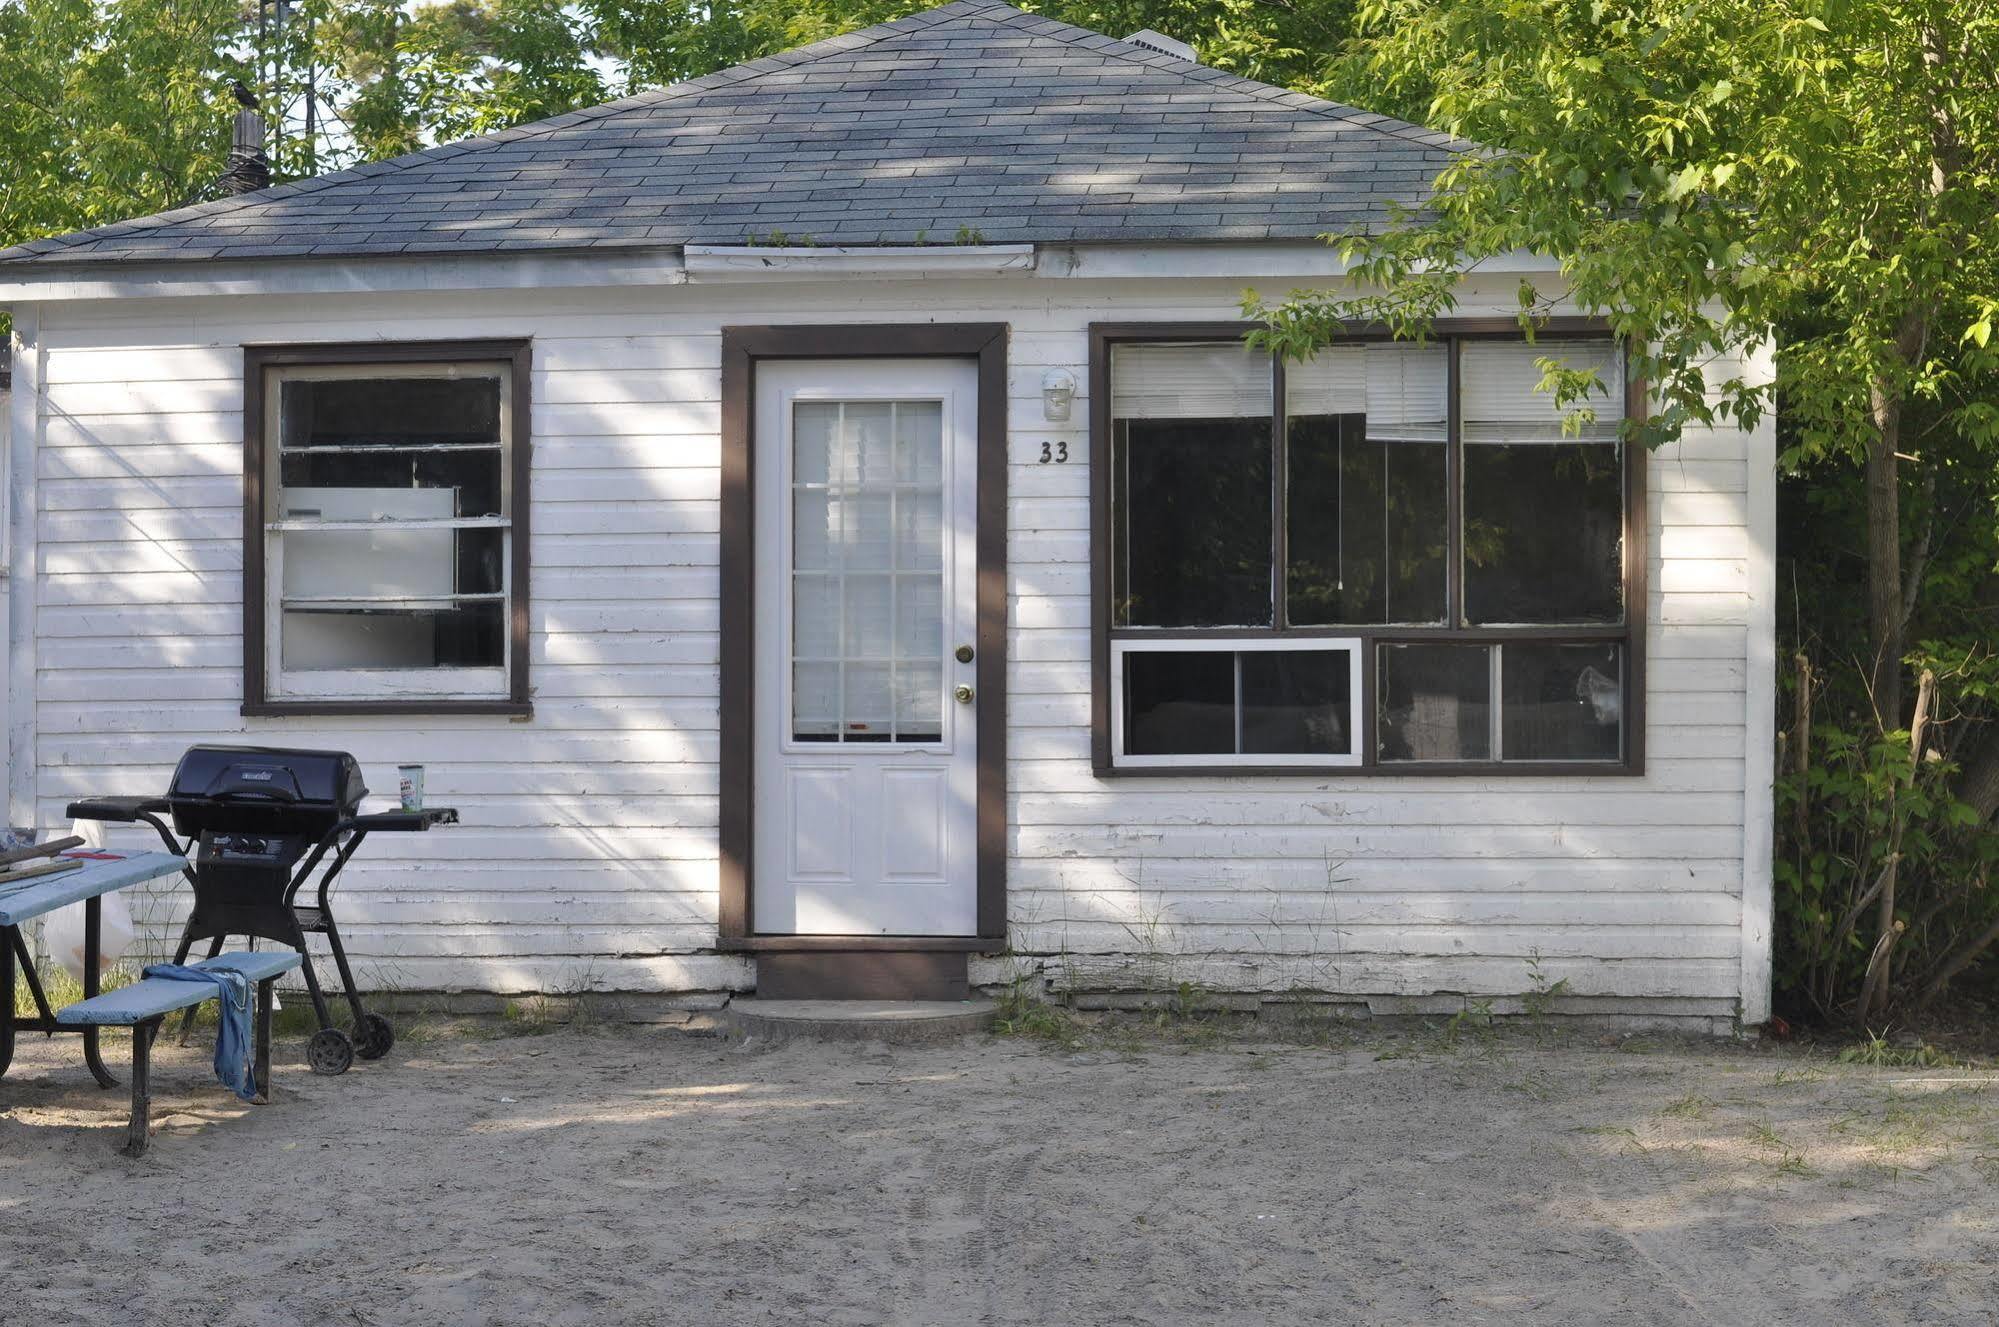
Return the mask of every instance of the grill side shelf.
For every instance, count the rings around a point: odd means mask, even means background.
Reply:
[[[456,808],[427,808],[421,811],[392,811],[352,817],[344,822],[344,828],[374,832],[400,832],[425,831],[433,826],[459,823],[459,814]]]

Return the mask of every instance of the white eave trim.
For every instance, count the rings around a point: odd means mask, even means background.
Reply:
[[[1109,280],[1214,279],[1251,282],[1337,280],[1349,272],[1335,247],[1308,240],[1107,244],[764,247],[730,245],[466,254],[374,255],[110,264],[49,264],[0,269],[0,309],[15,303],[204,297],[660,287],[691,283],[1019,278]],[[1472,274],[1554,274],[1560,265],[1547,256],[1522,252],[1483,260]]]
[[[1350,267],[1335,245],[1316,240],[1044,245],[1038,276],[1082,279],[1137,279],[1169,277],[1267,280],[1272,277],[1339,278],[1349,275]],[[1480,261],[1468,274],[1547,274],[1559,272],[1560,263],[1551,257],[1526,251],[1517,251]]]
[[[18,301],[73,301],[275,294],[291,295],[679,285],[688,280],[678,249],[638,251],[598,250],[562,253],[511,252],[474,254],[367,255],[230,261],[226,259],[109,265],[59,264],[0,270],[0,307]]]
[[[810,247],[687,245],[682,254],[688,282],[873,278],[888,279],[930,279],[1033,274],[1037,266],[1036,247],[1030,244],[980,245],[942,245],[847,247],[836,246]]]

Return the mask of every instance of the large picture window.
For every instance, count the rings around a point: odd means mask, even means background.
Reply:
[[[247,536],[259,556],[249,557],[246,657],[247,708],[254,710],[525,708],[524,429],[526,347],[510,344],[342,347],[249,351],[258,428],[252,435]]]
[[[1358,336],[1288,365],[1246,347],[1239,332],[1203,335],[1173,328],[1097,328],[1094,340],[1097,586],[1097,759],[1100,769],[1354,769],[1386,772],[1638,770],[1641,641],[1629,605],[1642,602],[1642,558],[1629,551],[1642,510],[1642,464],[1620,440],[1627,392],[1622,351],[1607,335],[1562,326],[1528,342],[1514,331],[1448,328],[1424,345]],[[1544,361],[1596,372],[1601,392],[1566,410],[1541,388]]]

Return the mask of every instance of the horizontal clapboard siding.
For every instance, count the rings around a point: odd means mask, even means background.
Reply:
[[[1091,322],[1235,318],[1238,282],[1160,281],[706,287],[518,295],[331,296],[48,308],[36,512],[37,805],[43,825],[57,826],[71,797],[161,789],[182,749],[199,740],[337,747],[355,751],[373,788],[393,789],[397,762],[423,760],[432,799],[461,807],[464,825],[424,836],[378,836],[347,873],[342,918],[365,980],[382,986],[505,990],[740,988],[751,966],[713,949],[717,903],[720,331],[723,325],[807,321],[998,321],[1010,324],[1008,847],[1012,948],[1059,986],[1208,985],[1395,995],[1528,990],[1531,973],[1585,995],[1731,999],[1739,992],[1746,695],[1755,547],[1743,435],[1698,429],[1649,460],[1648,773],[1634,779],[1095,779],[1089,766],[1088,326]],[[241,344],[263,342],[533,337],[533,719],[243,719],[241,702]],[[1080,393],[1065,424],[1042,419],[1040,376],[1055,366],[1075,373]],[[158,934],[176,925],[186,898],[165,884],[137,898],[142,921]],[[1512,291],[1473,287],[1464,312],[1508,311]],[[1039,464],[1042,443],[1068,443],[1067,464]]]

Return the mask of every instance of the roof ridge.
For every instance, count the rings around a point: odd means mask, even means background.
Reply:
[[[1032,18],[1000,0],[955,0],[941,6],[737,64],[690,79],[539,120],[256,191],[198,203],[0,249],[0,261],[52,252],[108,238],[129,238],[197,217],[297,197],[341,184],[560,131],[639,107],[663,104],[689,94],[731,84],[878,43],[956,17],[997,9]]]

